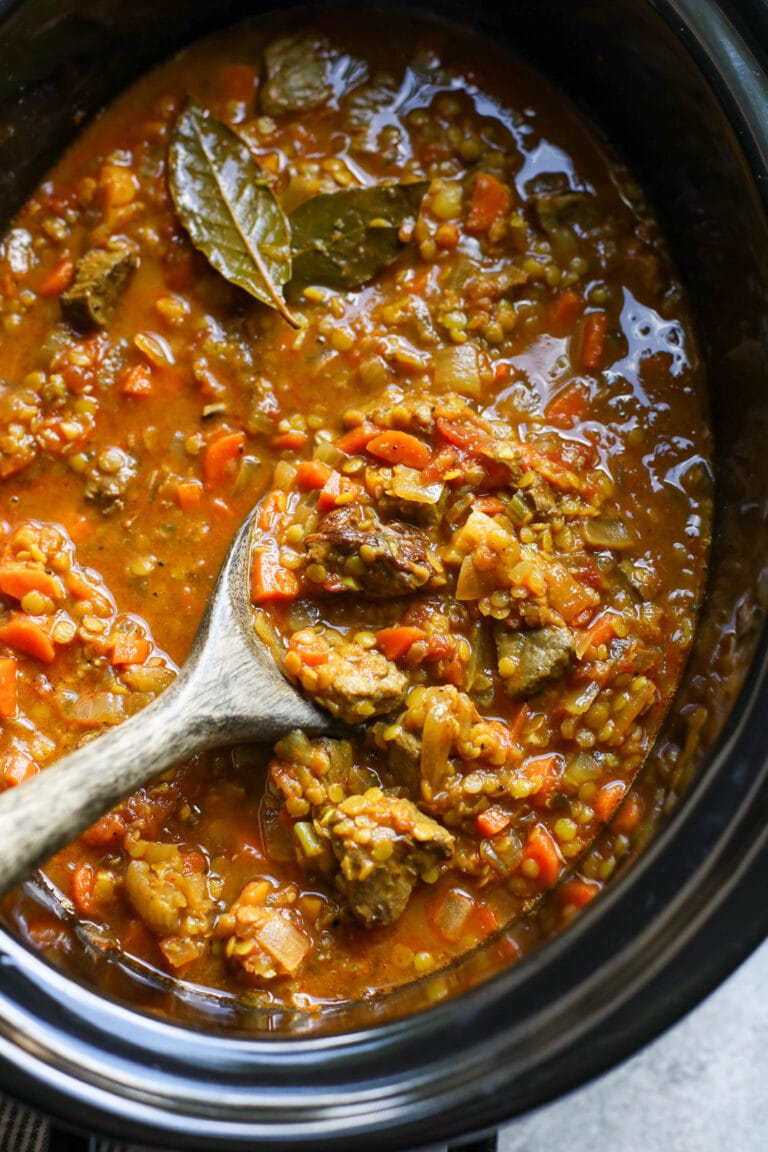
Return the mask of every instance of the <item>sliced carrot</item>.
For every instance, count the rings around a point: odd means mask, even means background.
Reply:
[[[118,813],[113,811],[105,814],[83,834],[82,838],[90,846],[103,848],[122,838],[126,831],[126,825],[124,817]]]
[[[509,825],[511,821],[511,815],[506,812],[500,807],[496,805],[492,805],[478,815],[476,820],[478,833],[484,837],[491,837],[505,830]]]
[[[605,785],[598,791],[593,804],[595,816],[600,823],[606,823],[614,813],[626,791],[626,785],[621,781],[614,781]]]
[[[276,522],[283,512],[283,496],[281,492],[273,489],[264,499],[261,506],[257,520],[258,526],[262,531],[270,531],[274,526]]]
[[[593,312],[588,314],[585,320],[582,336],[580,356],[581,366],[588,371],[597,371],[602,367],[607,331],[607,315],[602,312]]]
[[[615,612],[608,610],[600,615],[597,619],[578,639],[576,643],[576,655],[581,660],[588,650],[593,647],[598,647],[609,642],[616,634],[616,626],[621,622],[621,617]]]
[[[335,446],[341,451],[348,455],[353,456],[364,450],[370,441],[380,434],[381,430],[372,424],[365,422],[360,425],[352,428],[338,439]]]
[[[479,172],[474,183],[468,214],[465,225],[466,231],[472,235],[487,233],[493,225],[505,219],[509,215],[511,207],[511,193],[507,186],[488,173]]]
[[[556,299],[551,306],[549,314],[550,326],[554,335],[562,335],[571,328],[583,310],[583,303],[581,297],[571,289],[565,289]]]
[[[95,882],[95,871],[90,863],[82,863],[74,869],[71,879],[71,888],[72,898],[79,915],[87,915],[92,911]]]
[[[425,639],[426,635],[425,631],[417,627],[402,625],[383,629],[377,632],[376,637],[377,646],[386,657],[391,660],[396,660],[404,656],[417,641]]]
[[[135,364],[127,369],[121,378],[121,391],[124,395],[137,396],[151,396],[153,391],[153,377],[152,370],[147,364]]]
[[[506,506],[498,497],[488,495],[478,498],[473,505],[473,509],[484,513],[489,516],[493,516],[498,514],[504,512]]]
[[[536,824],[530,833],[523,848],[523,858],[521,866],[524,874],[527,875],[526,863],[530,862],[536,865],[535,874],[528,877],[534,879],[543,888],[549,888],[553,886],[559,874],[561,861],[556,844],[546,827],[541,824]]]
[[[324,462],[317,460],[308,460],[298,463],[296,474],[296,482],[299,487],[305,490],[322,489],[334,471]]]
[[[110,645],[110,663],[114,666],[137,664],[143,664],[149,656],[152,648],[151,643],[144,637],[126,633],[118,633]]]
[[[182,511],[187,512],[192,511],[200,505],[202,498],[202,487],[200,483],[194,479],[190,481],[181,481],[177,486],[175,496],[178,504]]]
[[[239,462],[245,451],[245,436],[243,432],[226,433],[211,442],[206,447],[203,458],[203,474],[206,485],[212,487],[219,486],[233,477]]]
[[[582,387],[577,384],[572,384],[556,394],[545,409],[545,416],[548,422],[568,426],[579,420],[583,419],[589,408],[589,398]]]
[[[20,613],[12,613],[9,619],[0,626],[0,643],[6,644],[10,647],[45,663],[52,663],[55,657],[55,648],[53,640],[43,626],[35,619]]]
[[[319,512],[328,512],[341,504],[349,502],[360,489],[357,483],[333,470],[327,481],[319,493],[317,508]]]
[[[309,667],[318,667],[328,662],[330,652],[328,644],[311,629],[302,629],[292,635],[288,645],[290,649],[299,655],[303,663]]]
[[[272,440],[271,444],[272,448],[279,450],[298,450],[305,446],[308,440],[308,433],[297,429],[278,434]]]
[[[270,549],[253,553],[251,572],[251,595],[253,603],[260,604],[271,602],[294,600],[299,594],[299,581],[294,572],[282,566],[276,553]]]
[[[4,594],[20,601],[28,592],[37,591],[55,602],[59,602],[64,599],[64,590],[60,579],[44,570],[19,563],[9,563],[0,567],[0,589]]]
[[[64,578],[68,590],[75,599],[91,601],[94,606],[105,612],[113,611],[113,605],[106,595],[87,580],[82,571],[76,568],[71,568]]]
[[[0,717],[6,718],[15,716],[17,711],[17,674],[18,668],[17,661],[10,657],[0,657]]]
[[[510,378],[512,369],[510,363],[503,361],[496,362],[494,369],[494,383],[499,384],[504,382]]]
[[[540,778],[542,782],[539,788],[531,796],[530,801],[536,808],[545,807],[559,783],[562,766],[562,758],[556,754],[544,754],[527,760],[524,768],[525,774],[529,779],[533,777]]]
[[[499,928],[499,920],[497,914],[491,906],[486,904],[478,907],[476,913],[476,920],[481,931],[487,936]]]
[[[423,469],[429,461],[432,455],[430,447],[416,437],[408,433],[395,430],[381,433],[370,440],[365,448],[368,452],[378,458],[390,464],[401,464],[419,470]]]
[[[563,883],[558,890],[558,896],[564,906],[572,906],[576,908],[582,908],[598,894],[601,889],[600,883],[593,881],[585,881],[578,878],[574,878]]]
[[[442,437],[450,444],[469,452],[474,455],[483,455],[492,456],[494,448],[494,442],[492,437],[474,424],[448,420],[439,416],[436,421],[436,425]]]
[[[636,828],[643,814],[643,801],[634,793],[630,793],[617,813],[612,826],[615,831],[621,834],[629,834]]]
[[[67,257],[59,261],[43,280],[39,286],[38,293],[43,296],[56,296],[61,294],[71,283],[74,273],[74,262]]]
[[[5,760],[3,770],[3,775],[6,786],[14,787],[39,774],[40,769],[36,762],[28,753],[21,751],[13,751]]]

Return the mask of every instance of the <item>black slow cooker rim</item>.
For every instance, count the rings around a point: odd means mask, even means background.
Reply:
[[[373,1137],[381,1150],[430,1143],[490,1128],[569,1089],[615,1064],[675,1021],[716,986],[765,937],[768,915],[751,897],[768,873],[768,769],[759,722],[768,704],[768,638],[763,635],[747,681],[709,765],[670,824],[629,873],[562,934],[529,959],[450,1002],[405,1020],[339,1036],[248,1040],[211,1036],[140,1015],[79,986],[5,935],[0,938],[0,1061],[7,1089],[77,1126],[87,1109],[89,1127],[120,1138],[191,1148],[245,1148],[261,1142],[281,1148],[352,1149]],[[681,39],[727,110],[763,202],[768,209],[768,116],[768,83],[743,37],[717,4],[702,6],[699,0],[650,0],[650,4]],[[523,1059],[525,1036],[536,1033],[540,1047],[534,1060]],[[16,4],[0,4],[1,20]]]

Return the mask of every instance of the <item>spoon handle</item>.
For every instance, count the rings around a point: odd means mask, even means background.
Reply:
[[[95,820],[161,771],[212,744],[210,729],[195,722],[190,710],[193,705],[183,675],[144,710],[47,768],[43,773],[0,795],[0,893],[7,891],[76,837]]]

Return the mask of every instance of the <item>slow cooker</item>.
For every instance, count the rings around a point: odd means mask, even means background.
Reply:
[[[381,1023],[378,1004],[352,1005],[336,1014],[328,1030],[316,1034],[298,1021],[272,1034],[266,1018],[248,1036],[227,1034],[199,1004],[178,1004],[174,1023],[133,1010],[126,997],[98,995],[86,979],[55,970],[8,933],[0,933],[0,1081],[7,1092],[65,1123],[129,1143],[177,1149],[386,1149],[432,1147],[490,1129],[609,1068],[678,1018],[728,974],[766,934],[768,914],[762,895],[768,875],[768,768],[763,725],[768,706],[768,641],[765,624],[768,589],[768,258],[768,8],[763,4],[704,0],[480,0],[470,9],[454,0],[436,0],[418,6],[472,25],[523,55],[557,83],[602,130],[638,176],[660,217],[691,295],[710,384],[717,471],[716,529],[707,595],[702,607],[696,646],[667,725],[644,771],[665,774],[672,798],[641,857],[567,929],[526,960],[505,969],[490,946],[463,962],[472,966],[469,992],[409,1015],[410,988],[394,993]],[[131,79],[191,39],[260,10],[246,0],[132,0],[8,0],[0,5],[0,214],[6,223],[79,127]]]

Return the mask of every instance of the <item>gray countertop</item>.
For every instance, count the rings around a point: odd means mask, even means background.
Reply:
[[[505,1127],[500,1136],[500,1152],[544,1152],[560,1146],[570,1152],[720,1152],[725,1148],[738,1152],[764,1152],[768,1147],[768,1131],[765,1114],[768,1101],[768,941],[701,1005],[661,1037],[619,1067],[576,1092]]]

